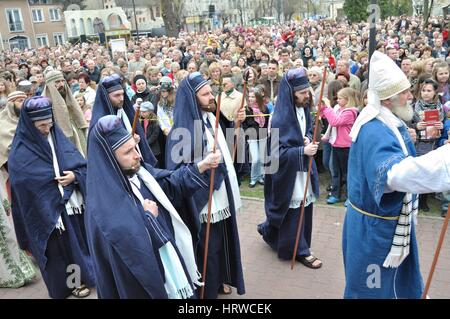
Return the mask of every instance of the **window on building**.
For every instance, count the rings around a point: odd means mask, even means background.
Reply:
[[[71,19],[71,33],[72,37],[77,37],[78,35],[75,19]]]
[[[19,50],[24,50],[27,48],[29,48],[29,42],[27,37],[21,36],[16,36],[9,39],[9,41],[10,49],[12,50],[16,48],[21,49]]]
[[[9,29],[11,32],[24,31],[23,26],[23,22],[21,13],[20,9],[6,9],[6,12],[8,21]]]
[[[87,21],[87,34],[90,35],[94,34],[94,32],[93,23],[91,18],[88,18]]]
[[[58,8],[50,8],[49,10],[50,16],[50,20],[53,21],[59,21],[61,20],[60,9]]]
[[[84,21],[81,17],[79,20],[79,25],[80,35],[84,35],[86,34],[85,30]]]
[[[56,2],[57,1],[51,0],[28,0],[28,1],[30,5],[37,4],[52,4]]]
[[[48,38],[47,34],[43,34],[39,35],[36,35],[37,46],[40,47],[44,46],[48,46]]]
[[[33,9],[32,11],[32,15],[33,21],[34,23],[43,22],[44,22],[44,13],[42,9]]]
[[[64,43],[64,34],[62,33],[54,33],[53,36],[55,45],[63,45]]]
[[[161,17],[160,7],[158,6],[156,6],[155,9],[155,17]]]

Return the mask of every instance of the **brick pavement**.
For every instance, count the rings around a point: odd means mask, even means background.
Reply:
[[[313,241],[312,250],[324,263],[322,268],[318,270],[309,269],[297,263],[294,270],[290,270],[290,262],[279,260],[276,255],[262,240],[256,229],[256,225],[264,220],[263,201],[245,199],[243,212],[238,217],[244,273],[247,293],[242,296],[231,294],[220,298],[245,298],[249,299],[258,298],[297,298],[301,299],[306,298],[342,298],[345,283],[344,277],[341,248],[342,225],[344,216],[344,209],[321,205],[316,205],[313,224]],[[439,235],[443,220],[439,218],[420,217],[417,232],[422,273],[425,281],[428,274]],[[450,233],[448,233],[443,247],[430,290],[430,297],[435,298],[450,298]],[[0,299],[9,298],[48,298],[48,294],[41,278],[39,277],[34,283],[18,289],[0,289]],[[97,298],[94,290],[89,298]]]

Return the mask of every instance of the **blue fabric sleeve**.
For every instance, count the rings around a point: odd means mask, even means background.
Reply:
[[[364,166],[364,171],[370,191],[376,204],[380,205],[384,192],[387,180],[387,173],[393,165],[399,162],[405,158],[402,149],[395,136],[390,131],[384,130],[378,130],[376,135],[368,135],[371,133],[375,133],[371,130],[366,130],[362,129],[359,137],[358,138],[358,143],[365,143],[361,149]]]

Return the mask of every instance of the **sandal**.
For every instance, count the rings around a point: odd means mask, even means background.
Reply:
[[[90,289],[83,284],[83,285],[79,286],[81,287],[76,288],[72,291],[72,295],[78,298],[84,298],[90,295]]]
[[[221,294],[228,295],[232,293],[232,287],[227,284],[222,284],[219,289],[219,294]]]
[[[296,256],[296,260],[298,261],[307,267],[313,269],[318,269],[322,267],[322,262],[316,257],[312,255],[311,255],[307,257],[305,256]],[[316,265],[314,265],[314,262],[319,260],[320,264]]]

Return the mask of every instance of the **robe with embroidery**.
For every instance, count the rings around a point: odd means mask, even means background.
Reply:
[[[346,279],[345,298],[420,298],[423,290],[423,282],[419,267],[418,252],[414,222],[411,226],[410,253],[398,268],[384,268],[383,264],[391,248],[393,238],[397,224],[397,220],[387,220],[365,215],[357,211],[355,207],[369,213],[385,217],[394,217],[399,215],[402,208],[402,203],[405,193],[396,191],[385,193],[387,185],[387,174],[393,165],[402,161],[405,157],[399,142],[394,134],[387,126],[377,119],[373,119],[362,127],[356,141],[352,144],[349,156],[348,179],[348,198],[351,204],[348,205],[344,224],[342,245]],[[404,140],[410,156],[415,156],[414,146],[405,127],[400,127],[399,130]]]

